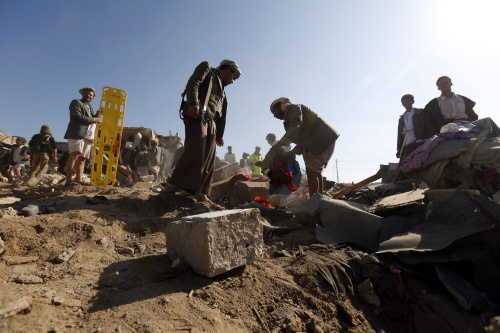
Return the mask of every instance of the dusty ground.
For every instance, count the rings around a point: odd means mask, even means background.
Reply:
[[[193,202],[190,197],[177,197],[176,202],[166,206],[155,192],[140,189],[73,185],[57,196],[21,201],[11,205],[17,211],[29,204],[46,205],[46,213],[29,217],[19,216],[12,210],[4,210],[0,222],[0,236],[5,244],[5,251],[0,256],[0,307],[23,297],[29,297],[31,305],[28,309],[0,320],[0,332],[382,332],[411,332],[413,316],[409,310],[412,305],[403,294],[420,287],[382,269],[383,264],[357,265],[366,254],[347,247],[336,247],[316,244],[312,227],[303,225],[297,230],[266,234],[266,245],[278,244],[277,248],[270,247],[270,257],[259,259],[250,264],[214,278],[200,276],[183,266],[173,268],[167,255],[165,236],[161,230],[168,223],[191,213]],[[376,278],[374,287],[383,298],[384,307],[376,306],[360,300],[358,285],[369,276]],[[13,191],[8,185],[2,184],[0,197],[11,195],[21,197],[34,196],[33,192]],[[55,259],[70,248],[76,252],[68,261],[60,263]],[[108,203],[91,204],[86,200],[97,195],[110,199]]]

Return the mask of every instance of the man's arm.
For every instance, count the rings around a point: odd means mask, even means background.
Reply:
[[[23,161],[28,161],[30,158],[30,148],[27,146],[22,146],[20,154],[22,162]]]
[[[461,95],[458,96],[461,96],[464,101],[465,107],[465,113],[467,114],[468,118],[467,120],[469,121],[473,121],[478,120],[478,116],[473,109],[476,103],[468,98]]]
[[[303,126],[302,111],[299,105],[292,104],[287,107],[285,117],[288,121],[289,125],[284,135],[276,144],[271,147],[272,150],[278,149],[284,146],[290,145],[292,142],[296,142],[299,136]]]
[[[442,126],[443,126],[443,122],[440,107],[439,109],[439,104],[436,98],[428,103],[425,107],[422,116],[423,114],[426,135],[426,139],[435,135],[439,133]]]
[[[402,115],[399,119],[398,124],[397,131],[398,129],[397,138],[397,150],[396,157],[398,158],[400,157],[400,153],[403,141],[402,128],[404,123],[404,119]]]
[[[200,105],[199,95],[200,91],[200,87],[202,83],[209,74],[212,68],[208,62],[204,61],[197,66],[188,81],[186,87],[187,102],[188,106]]]

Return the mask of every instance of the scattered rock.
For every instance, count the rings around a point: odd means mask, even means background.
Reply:
[[[4,257],[4,259],[7,265],[17,265],[29,263],[34,262],[35,262],[40,258],[37,256],[14,256],[10,257]]]
[[[18,215],[17,211],[13,208],[12,207],[8,207],[8,208],[1,210],[0,211],[0,217],[5,218],[13,217],[17,217]],[[18,199],[15,201],[19,201],[21,199],[15,198],[13,199]],[[4,200],[8,198],[2,198]],[[2,201],[1,203],[3,203]]]
[[[358,292],[360,300],[367,302],[369,304],[373,305],[377,307],[381,306],[381,301],[377,294],[375,292],[371,283],[370,279],[365,279],[362,283],[358,285]]]
[[[38,214],[39,212],[39,207],[36,205],[29,205],[21,209],[24,216],[34,216]]]
[[[107,237],[104,237],[96,241],[97,244],[102,246],[106,248],[107,247],[109,246],[109,241]]]
[[[52,300],[52,304],[57,305],[62,305],[64,302],[64,298],[62,297],[54,297]]]
[[[21,275],[17,276],[19,277],[14,278],[14,281],[18,283],[29,284],[40,284],[44,282],[43,279],[38,276],[31,274],[25,274]]]
[[[118,248],[118,253],[126,255],[133,255],[135,252],[134,248],[128,247]]]
[[[5,248],[5,244],[1,238],[0,236],[0,254],[2,254],[4,252]]]
[[[146,250],[146,245],[142,244],[137,244],[136,247],[139,253],[144,253]]]
[[[68,261],[75,253],[75,251],[71,249],[70,249],[63,251],[55,260],[56,262],[61,263]]]
[[[5,318],[10,317],[30,307],[31,305],[31,299],[28,297],[23,297],[19,299],[0,306],[0,318]]]

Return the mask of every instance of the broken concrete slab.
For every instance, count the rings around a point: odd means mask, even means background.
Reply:
[[[22,199],[12,196],[8,196],[10,197],[6,197],[0,198],[0,205],[10,205],[21,200]]]
[[[334,199],[322,199],[319,205],[320,219],[322,226],[317,226],[316,231],[316,239],[323,243],[328,244],[351,243],[356,244],[366,249],[373,251],[378,247],[377,236],[382,223],[383,218],[379,216],[367,212],[363,209],[356,207],[353,203]]]
[[[316,225],[316,217],[319,213],[319,209],[320,203],[324,198],[321,194],[315,193],[308,200],[304,201],[297,206],[293,211],[295,217],[299,222],[311,225]]]
[[[439,201],[445,200],[451,197],[455,191],[455,189],[428,189],[425,193],[425,198],[428,202]]]
[[[234,189],[234,184],[229,184],[227,180],[225,179],[220,181],[212,183],[211,188],[210,196],[218,199],[225,198],[230,198]]]
[[[213,171],[213,182],[215,182],[223,180],[230,178],[236,174],[238,173],[240,168],[239,163],[235,163],[231,164],[228,164],[218,168]]]
[[[264,246],[263,237],[263,228],[259,209],[238,209],[206,213],[193,216],[188,216],[169,224],[166,228],[167,253],[173,262],[179,257],[188,264],[196,273],[210,277],[224,273],[230,270],[247,264],[262,255]]]
[[[267,201],[269,197],[269,191],[268,186],[270,185],[266,182],[237,181],[234,187],[232,196],[230,198],[230,205],[233,207],[237,205],[242,204],[253,201],[255,197],[259,197],[262,199]]]
[[[417,189],[414,191],[410,191],[393,195],[379,199],[377,202],[368,209],[368,212],[379,215],[383,215],[387,213],[396,214],[402,215],[422,210],[424,210],[426,205],[425,200],[425,189]]]
[[[476,209],[476,206],[461,192],[468,186],[460,186],[448,200],[432,202],[429,215],[425,222],[413,228],[406,233],[392,237],[392,238],[380,244],[377,253],[407,251],[435,251],[446,247],[458,239],[492,228],[493,222]],[[495,203],[490,200],[493,206],[489,207],[490,212],[496,216],[500,216],[500,205]]]

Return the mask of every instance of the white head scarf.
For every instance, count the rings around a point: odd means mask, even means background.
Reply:
[[[282,97],[273,101],[270,106],[270,108],[271,112],[273,108],[276,104],[281,103],[281,105],[280,107],[283,112],[285,110],[287,106],[291,104],[291,102],[288,98]]]

